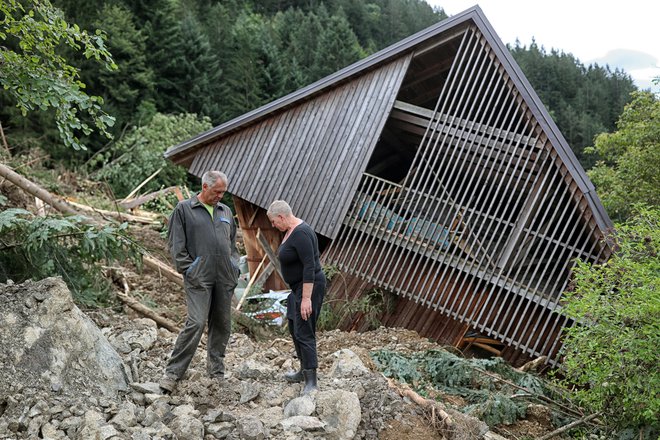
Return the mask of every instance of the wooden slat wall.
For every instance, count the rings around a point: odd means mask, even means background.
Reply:
[[[348,275],[395,293],[408,302],[390,322],[435,335],[447,342],[471,327],[506,344],[516,352],[531,356],[547,355],[554,363],[560,348],[559,337],[563,328],[572,324],[560,315],[560,298],[568,283],[575,258],[602,263],[608,256],[608,249],[600,241],[602,235],[585,195],[557,153],[557,149],[534,117],[480,31],[474,27],[462,41],[434,111],[423,109],[398,101],[390,117],[399,128],[417,134],[421,140],[409,172],[401,185],[368,174],[364,175],[340,234],[323,256],[325,262],[336,265]],[[428,220],[420,232],[411,232],[409,228],[414,217]],[[428,237],[438,233],[446,234],[445,244],[429,243]]]
[[[201,176],[207,169],[223,170],[230,178],[229,192],[258,206],[267,207],[275,199],[287,200],[298,216],[305,219],[317,232],[331,238],[336,237],[353,195],[391,109],[410,60],[410,56],[405,56],[319,96],[209,145],[195,157],[190,169],[191,174]]]

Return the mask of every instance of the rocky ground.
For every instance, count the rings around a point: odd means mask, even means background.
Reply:
[[[220,382],[207,378],[204,340],[186,375],[172,395],[163,395],[157,386],[176,336],[118,302],[112,308],[79,310],[72,301],[64,283],[57,278],[34,282],[0,284],[0,334],[4,347],[0,359],[0,439],[332,439],[369,439],[398,440],[503,438],[530,440],[553,430],[548,410],[533,404],[522,421],[490,429],[484,422],[457,411],[465,404],[459,396],[436,395],[437,405],[408,392],[409,387],[383,377],[370,356],[371,351],[385,349],[405,354],[443,348],[407,330],[382,328],[362,334],[333,331],[319,333],[319,391],[309,397],[300,397],[301,385],[284,383],[282,374],[297,367],[291,340],[276,331],[267,339],[256,341],[237,325],[226,352],[227,380]],[[182,288],[151,269],[140,271],[128,266],[112,268],[121,272],[130,290],[129,294],[159,314],[181,325],[186,316]],[[167,262],[163,237],[151,227],[141,227],[135,233],[153,256]]]

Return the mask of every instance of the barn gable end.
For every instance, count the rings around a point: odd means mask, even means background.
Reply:
[[[358,296],[366,289],[380,288],[398,295],[398,304],[383,317],[384,323],[416,329],[423,335],[459,346],[472,333],[501,342],[508,357],[546,355],[554,363],[560,350],[560,329],[571,324],[561,314],[560,295],[568,286],[575,258],[594,263],[606,261],[611,251],[601,240],[611,224],[585,173],[521,71],[478,7],[474,7],[311,85],[168,150],[166,157],[189,166],[190,172],[198,176],[208,169],[223,169],[230,177],[232,195],[264,209],[275,199],[284,199],[330,243],[323,253],[324,263],[336,266],[347,276],[343,288],[333,286],[335,295]],[[349,326],[364,326],[357,320]]]

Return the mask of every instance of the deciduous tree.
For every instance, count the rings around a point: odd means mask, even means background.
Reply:
[[[80,134],[88,134],[95,128],[109,137],[107,129],[114,124],[114,119],[101,108],[104,100],[100,97],[87,95],[78,69],[70,64],[63,54],[62,48],[67,47],[101,63],[109,69],[117,68],[105,45],[103,35],[100,31],[92,34],[65,20],[61,11],[53,7],[49,0],[0,0],[0,14],[3,18],[0,22],[0,83],[24,115],[36,109],[54,109],[57,128],[64,143],[76,149],[85,149],[79,138]]]

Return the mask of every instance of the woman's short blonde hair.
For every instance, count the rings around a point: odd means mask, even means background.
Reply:
[[[281,215],[285,217],[293,215],[292,210],[290,206],[286,201],[280,200],[276,200],[271,203],[267,211],[268,218],[272,218]]]

